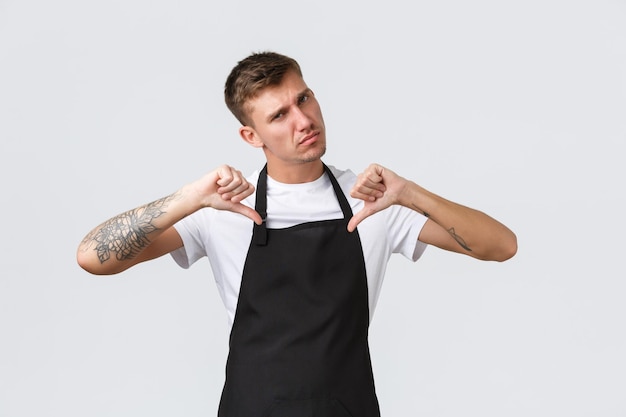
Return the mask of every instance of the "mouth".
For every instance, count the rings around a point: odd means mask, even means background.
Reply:
[[[298,145],[309,145],[315,143],[318,139],[320,132],[316,131],[304,137],[299,141]]]

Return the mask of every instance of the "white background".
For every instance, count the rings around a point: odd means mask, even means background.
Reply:
[[[328,133],[327,163],[359,171],[377,161],[447,198],[483,210],[512,227],[519,239],[519,255],[505,263],[482,262],[430,248],[416,265],[400,257],[392,259],[371,331],[371,349],[383,416],[551,416],[626,416],[626,286],[622,264],[625,254],[624,144],[626,140],[626,4],[623,0],[437,1],[227,1],[158,1],[0,0],[0,169],[2,218],[0,263],[0,417],[215,416],[223,379],[227,345],[227,318],[205,260],[184,272],[168,256],[115,277],[91,277],[75,263],[75,248],[89,229],[115,214],[166,195],[224,162],[248,173],[263,164],[262,154],[237,138],[237,123],[223,104],[222,89],[225,78],[236,62],[254,51],[273,50],[296,57],[323,107]]]

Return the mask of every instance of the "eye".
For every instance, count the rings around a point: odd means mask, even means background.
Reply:
[[[272,116],[271,120],[273,121],[281,119],[284,115],[284,113],[280,112],[281,113],[276,113],[276,114]]]
[[[298,104],[302,104],[309,100],[310,96],[307,94],[304,95],[300,96],[298,100]]]

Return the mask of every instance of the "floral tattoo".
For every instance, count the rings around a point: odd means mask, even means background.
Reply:
[[[174,199],[176,195],[171,195],[148,204],[121,214],[105,222],[102,226],[85,237],[84,242],[86,244],[95,242],[95,248],[99,261],[103,264],[110,259],[113,253],[118,261],[128,260],[133,258],[151,242],[147,235],[159,229],[154,225],[154,220],[163,215],[168,204]]]

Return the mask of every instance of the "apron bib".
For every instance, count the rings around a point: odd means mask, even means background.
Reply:
[[[353,212],[331,171],[325,166],[343,213],[343,219],[310,222],[283,229],[267,229],[264,224],[255,226],[244,267],[237,308],[230,338],[230,349],[226,369],[226,378],[218,413],[218,417],[380,417],[380,412],[374,386],[368,343],[369,316],[367,278],[360,240],[357,230],[349,234],[345,228]],[[266,215],[267,166],[259,174],[255,208],[264,220]]]

